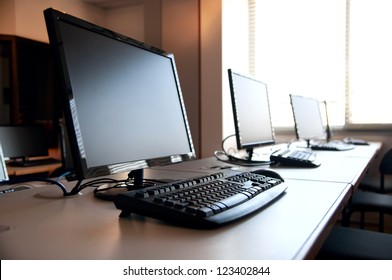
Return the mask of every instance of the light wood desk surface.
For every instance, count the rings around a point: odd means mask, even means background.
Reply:
[[[196,230],[169,225],[153,219],[136,216],[125,218],[119,218],[120,211],[116,209],[113,203],[99,200],[93,197],[92,190],[84,190],[82,195],[64,198],[60,189],[54,185],[36,184],[31,189],[0,196],[0,259],[7,259],[300,259],[313,258],[350,196],[356,179],[360,177],[377,151],[369,149],[367,154],[363,153],[356,158],[367,158],[359,165],[342,165],[356,171],[344,173],[348,175],[329,180],[309,178],[301,179],[306,170],[296,173],[284,168],[278,169],[288,185],[287,193],[276,202],[260,212],[228,226],[212,230]],[[180,179],[198,175],[210,171],[223,163],[211,158],[145,171],[147,178],[165,178]],[[336,153],[325,157],[326,161],[339,158],[349,163],[349,158]],[[337,165],[327,164],[332,179]],[[306,169],[308,173],[316,172],[324,173],[317,169]],[[67,183],[67,188],[72,188],[74,183]],[[233,166],[233,168],[247,169],[243,167]]]

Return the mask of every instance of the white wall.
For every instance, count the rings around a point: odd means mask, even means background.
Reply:
[[[192,0],[188,1],[168,0],[164,0],[162,7],[162,37],[161,48],[174,54],[178,73],[182,89],[193,140],[195,146],[196,152],[200,153],[200,93],[200,69],[199,62],[200,58],[199,47],[199,5],[198,1]]]
[[[16,25],[15,18],[15,9],[14,0],[1,0],[0,3],[0,34],[14,34],[15,32],[15,23]]]
[[[144,5],[134,5],[134,6],[112,9],[105,11],[105,21],[104,23],[105,27],[119,33],[135,39],[144,42],[145,38],[144,17]]]
[[[200,0],[200,46],[201,56],[200,60],[201,94],[201,110],[200,114],[201,122],[201,157],[209,157],[213,156],[213,151],[221,149],[222,133],[222,0]]]

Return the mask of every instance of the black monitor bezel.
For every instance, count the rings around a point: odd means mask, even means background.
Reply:
[[[65,13],[48,7],[44,12],[45,19],[50,43],[59,77],[64,108],[64,115],[67,132],[72,155],[76,178],[80,180],[90,178],[140,170],[150,167],[157,166],[166,165],[194,159],[196,156],[182,94],[173,54],[110,30]],[[59,29],[59,22],[61,21],[68,23],[108,37],[137,47],[155,54],[167,57],[171,60],[177,86],[179,101],[183,115],[183,119],[189,144],[189,151],[188,153],[149,159],[143,159],[120,163],[100,166],[88,166],[84,156],[82,156],[83,140],[77,136],[78,119],[72,113],[72,106],[73,98],[72,87],[66,64],[65,54],[61,42],[61,35]]]
[[[271,129],[272,139],[266,140],[261,140],[257,142],[249,143],[243,143],[241,137],[241,133],[240,122],[238,118],[238,111],[236,101],[236,95],[233,78],[233,75],[241,76],[247,79],[253,80],[264,85],[267,89],[267,84],[263,82],[250,76],[239,72],[232,69],[228,69],[228,73],[230,90],[231,100],[233,115],[234,122],[235,132],[237,147],[238,150],[245,149],[250,150],[259,147],[271,145],[275,144],[275,134],[274,129],[272,123],[269,100],[268,91],[267,92],[267,96],[269,112],[268,111],[269,117],[269,121],[270,125],[269,129]]]

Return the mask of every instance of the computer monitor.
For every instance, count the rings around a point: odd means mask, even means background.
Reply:
[[[6,166],[5,161],[3,154],[1,143],[0,144],[0,183],[4,181],[8,181],[9,179]]]
[[[275,143],[274,134],[274,130],[272,124],[269,104],[268,93],[266,84],[252,77],[236,72],[231,69],[228,69],[229,80],[234,122],[237,146],[238,149],[247,149],[248,160],[252,160],[253,152],[254,148]]]
[[[50,8],[44,11],[50,44],[59,73],[64,104],[65,123],[70,144],[76,177],[79,181],[89,178],[126,172],[132,174],[137,185],[141,184],[144,168],[175,163],[196,158],[195,154],[174,58],[174,56],[164,51],[62,12]]]
[[[43,126],[29,126],[27,125],[15,126],[9,125],[11,126],[0,126],[0,142],[2,146],[3,150],[3,154],[5,158],[10,159],[21,161],[28,161],[30,157],[43,156],[48,156],[48,147],[46,135],[45,130]]]
[[[314,140],[322,140],[326,138],[325,130],[321,114],[319,101],[314,98],[290,94],[290,98],[293,115],[294,119],[296,135],[298,139],[307,141]]]

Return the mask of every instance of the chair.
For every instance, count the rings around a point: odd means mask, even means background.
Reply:
[[[360,221],[360,228],[363,229],[365,221],[365,212],[379,212],[379,231],[384,232],[384,214],[392,214],[392,196],[385,193],[390,189],[386,189],[385,178],[386,175],[392,175],[392,148],[386,152],[381,161],[379,167],[380,179],[378,184],[371,184],[367,181],[361,182],[359,186],[360,190],[354,192],[346,208],[343,218],[343,224],[347,226],[349,223],[350,218],[353,212],[361,212]],[[366,191],[361,191],[364,190],[372,190],[376,192]]]
[[[392,214],[392,196],[387,194],[383,194],[364,191],[357,191],[354,192],[348,205],[345,213],[346,217],[344,217],[345,225],[348,225],[351,216],[353,212],[361,212],[360,221],[360,228],[363,229],[365,221],[365,212],[379,212],[379,231],[382,232],[384,231],[384,214]]]
[[[333,229],[322,246],[316,258],[320,260],[392,260],[392,235],[390,234],[371,231],[339,226],[340,227],[334,227]]]
[[[378,169],[381,177],[377,178],[365,177],[359,185],[358,188],[367,191],[371,191],[381,193],[388,193],[392,192],[392,181],[390,180],[386,180],[386,175],[392,175],[392,149],[391,149],[386,152],[381,161]]]

